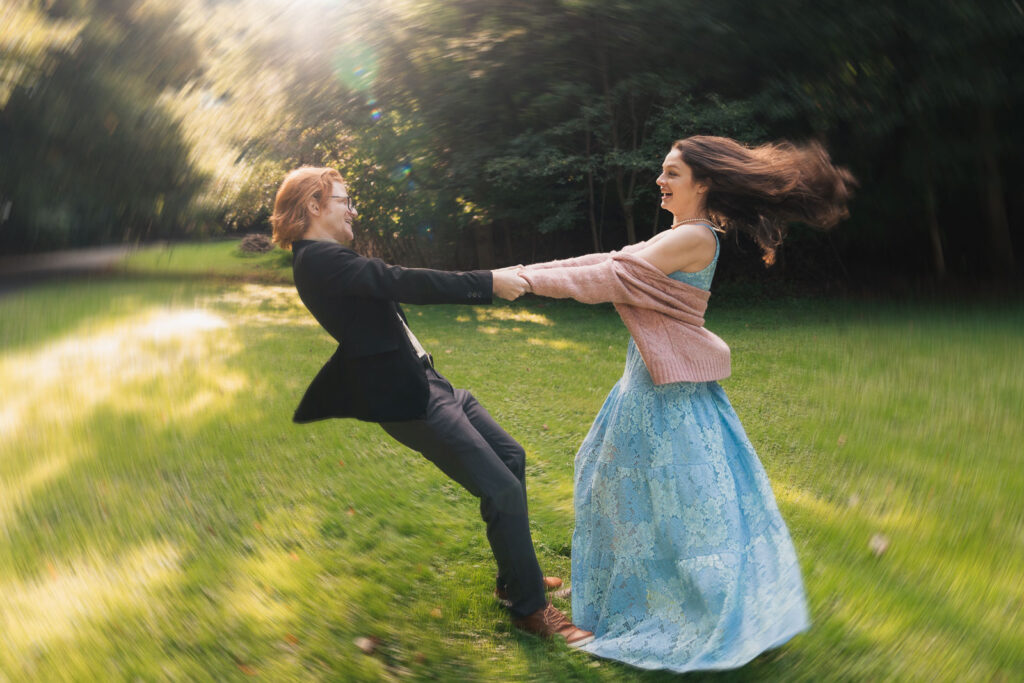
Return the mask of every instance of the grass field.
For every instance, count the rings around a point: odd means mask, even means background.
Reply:
[[[268,253],[244,253],[238,250],[239,241],[233,240],[212,243],[174,243],[152,248],[144,248],[134,252],[122,263],[120,269],[124,272],[147,277],[219,277],[224,279],[237,278],[275,283],[292,283],[290,264],[291,254],[277,248]]]
[[[0,680],[537,680],[651,681],[672,677],[603,661],[518,633],[489,595],[494,569],[474,500],[415,454],[389,440],[377,426],[349,420],[295,426],[289,417],[307,383],[334,349],[301,306],[276,255],[240,259],[223,243],[138,253],[122,275],[37,286],[0,297]],[[687,677],[714,680],[1015,680],[1024,667],[1024,304],[952,305],[793,300],[751,304],[713,299],[707,322],[733,349],[733,376],[723,383],[771,478],[801,560],[813,621],[812,629],[737,671]],[[569,578],[573,455],[605,395],[621,373],[628,334],[610,307],[531,299],[487,307],[406,307],[418,336],[453,383],[470,389],[527,449],[532,531],[545,572]],[[375,638],[374,654],[360,653],[356,638]],[[169,276],[223,273],[229,278]]]

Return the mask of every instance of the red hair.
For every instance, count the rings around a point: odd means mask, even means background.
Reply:
[[[322,209],[330,197],[334,182],[345,182],[339,172],[335,169],[303,166],[288,173],[276,194],[273,213],[270,219],[273,229],[273,241],[283,249],[290,250],[293,242],[301,239],[309,227],[308,202],[314,198]]]

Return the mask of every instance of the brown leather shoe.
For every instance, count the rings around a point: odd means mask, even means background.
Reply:
[[[594,639],[594,633],[577,628],[556,608],[549,602],[545,607],[526,617],[513,620],[514,626],[524,631],[546,638],[557,636],[564,638],[569,647],[579,647],[588,643]]]
[[[558,577],[551,577],[545,576],[543,579],[544,586],[546,591],[550,591],[558,588],[563,585],[562,579]],[[506,591],[500,588],[496,588],[493,595],[502,603],[506,606],[512,605]]]

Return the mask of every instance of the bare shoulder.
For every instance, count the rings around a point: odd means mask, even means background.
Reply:
[[[690,251],[710,248],[713,252],[716,247],[716,241],[714,235],[704,224],[685,224],[668,231],[660,243],[662,247],[671,250]]]
[[[656,242],[649,245],[639,254],[655,265],[667,274],[679,270],[694,272],[706,267],[714,258],[716,247],[715,237],[705,225],[687,224],[665,232]]]

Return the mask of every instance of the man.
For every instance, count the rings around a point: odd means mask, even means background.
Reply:
[[[468,392],[454,388],[434,369],[432,360],[411,331],[399,304],[490,304],[493,294],[513,301],[525,291],[525,281],[510,271],[451,272],[397,267],[358,254],[348,247],[353,238],[352,220],[358,216],[341,175],[334,169],[303,167],[289,173],[277,192],[272,221],[275,243],[293,251],[294,280],[301,300],[322,326],[340,345],[307,389],[292,419],[298,423],[345,416],[379,423],[390,436],[424,456],[479,499],[489,543],[498,565],[496,596],[508,605],[516,627],[544,637],[561,636],[574,648],[593,640],[593,634],[576,627],[545,598],[545,589],[560,586],[562,580],[541,575],[528,528],[524,451]]]

